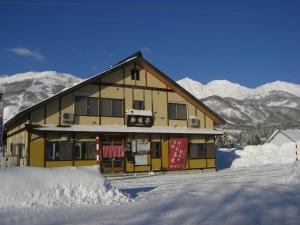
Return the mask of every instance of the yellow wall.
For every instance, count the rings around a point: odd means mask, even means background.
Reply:
[[[114,72],[109,75],[102,78],[101,77],[101,82],[108,83],[113,83],[122,84],[123,82],[123,70],[121,69],[119,70]]]
[[[69,166],[73,166],[73,162],[71,161],[46,161],[46,167],[62,167]]]
[[[46,124],[58,124],[59,122],[59,101],[57,100],[55,100],[53,101],[48,104],[47,103],[46,109],[47,107],[46,120]]]
[[[167,104],[167,94],[166,92],[158,91],[153,91],[153,112],[155,117],[154,124],[156,126],[167,126],[168,124],[168,120]]]
[[[31,114],[31,122],[34,124],[44,124],[44,107],[39,107],[41,108],[38,108],[32,111]]]
[[[167,138],[163,139],[162,140],[162,170],[168,170],[169,153],[169,143]]]
[[[30,145],[30,166],[43,167],[44,167],[44,139],[39,137],[35,135],[32,135]]]

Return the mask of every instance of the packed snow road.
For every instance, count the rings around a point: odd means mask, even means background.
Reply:
[[[124,194],[130,197],[130,201],[119,202],[115,204],[70,205],[57,207],[37,208],[0,208],[0,224],[40,224],[102,224],[138,224],[142,225],[159,224],[170,224],[174,225],[191,224],[226,224],[230,225],[239,224],[300,224],[300,163],[292,164],[265,166],[254,168],[244,168],[228,169],[215,173],[188,172],[181,174],[148,175],[142,176],[118,177],[108,177],[109,182]]]

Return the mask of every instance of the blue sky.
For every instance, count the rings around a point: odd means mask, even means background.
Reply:
[[[39,1],[35,0],[27,1],[6,1],[0,0],[0,75],[9,75],[22,72],[52,70],[69,73],[84,78],[97,74],[114,63],[138,50],[142,50],[145,57],[175,80],[188,76],[203,83],[218,79],[226,79],[250,87],[255,87],[267,82],[278,80],[300,83],[300,0],[268,1],[164,1],[80,1],[76,0],[64,1],[53,0]]]

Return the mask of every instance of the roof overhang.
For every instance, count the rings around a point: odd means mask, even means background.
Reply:
[[[63,132],[70,133],[68,132],[77,133],[101,133],[136,134],[171,134],[192,135],[222,135],[223,132],[212,129],[200,128],[202,129],[192,128],[166,127],[155,127],[157,126],[149,127],[132,127],[113,125],[82,125],[62,126],[58,126],[45,125],[41,126],[31,126],[28,128],[32,131],[49,132],[58,132],[65,133]]]

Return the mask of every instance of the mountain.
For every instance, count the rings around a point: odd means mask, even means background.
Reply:
[[[4,100],[4,121],[6,121],[13,116],[18,112],[39,102],[49,97],[50,97],[66,88],[69,88],[82,81],[81,79],[72,75],[64,73],[60,73],[53,71],[46,71],[42,72],[32,72],[20,73],[15,75],[9,76],[5,75],[0,77],[0,85],[1,89],[5,91]]]
[[[205,85],[189,78],[185,78],[177,82],[188,91],[198,98],[205,104],[224,118],[228,123],[222,128],[244,130],[249,135],[267,136],[275,129],[296,128],[300,128],[300,85],[279,81],[268,83],[253,89],[225,80],[218,80],[212,81]],[[53,95],[82,81],[81,79],[69,74],[52,71],[46,71],[44,72],[32,72],[22,73],[10,76],[0,76],[0,91],[5,88],[4,108],[4,121],[6,121],[18,112],[43,100]]]
[[[281,81],[277,81],[265,84],[254,89],[245,87],[236,83],[231,82],[226,80],[215,80],[210,82],[205,85],[199,82],[186,77],[187,78],[182,79],[176,82],[179,84],[199,99],[208,97],[214,95],[220,96],[221,98],[229,97],[241,100],[248,98],[261,98],[270,94],[275,91],[281,91],[300,97],[300,85]]]

